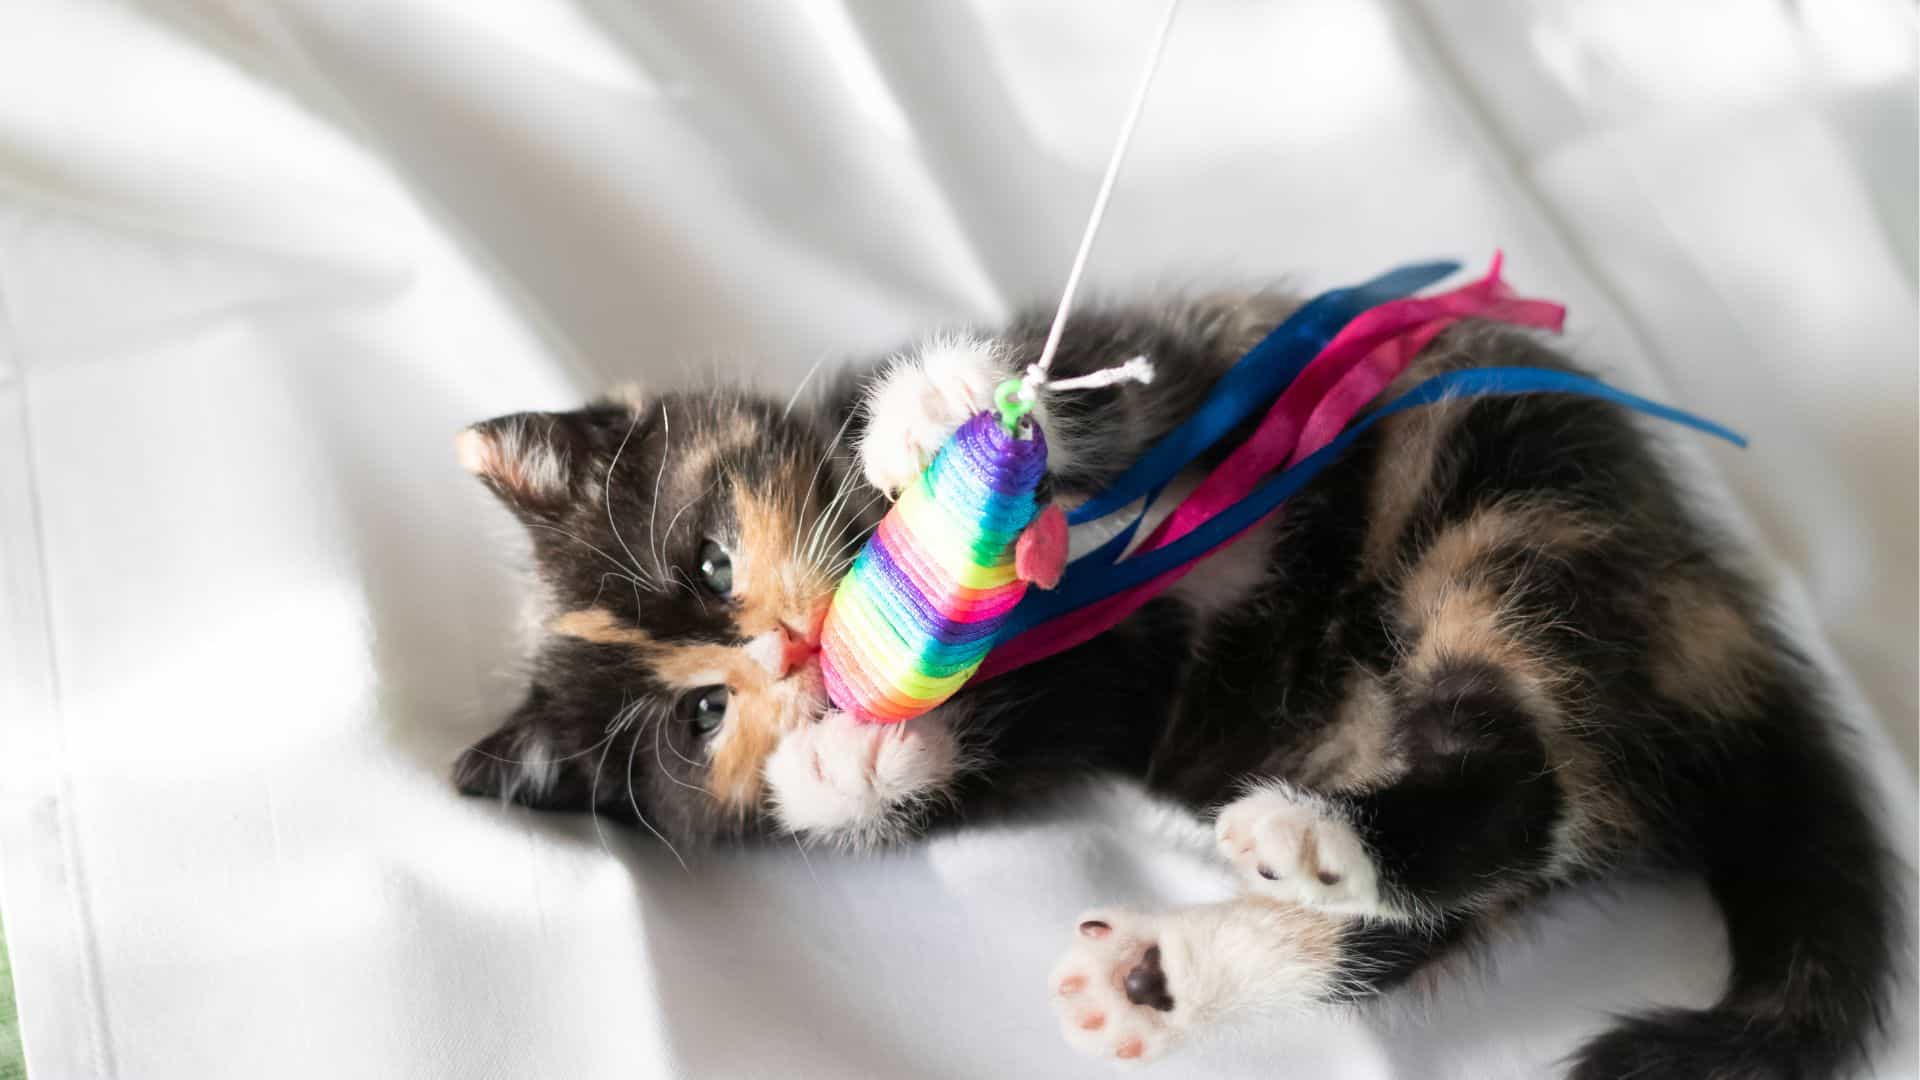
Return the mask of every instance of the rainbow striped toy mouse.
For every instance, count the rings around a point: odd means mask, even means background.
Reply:
[[[821,634],[821,662],[828,695],[838,708],[866,722],[897,722],[919,715],[946,700],[975,673],[995,643],[999,631],[1033,582],[1049,588],[1058,581],[1065,562],[1067,524],[1058,509],[1040,506],[1036,496],[1048,462],[1045,435],[1028,415],[1016,381],[1000,388],[1000,412],[979,412],[957,431],[916,481],[905,488],[838,587]]]

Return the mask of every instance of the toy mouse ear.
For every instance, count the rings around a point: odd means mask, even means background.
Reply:
[[[1068,525],[1064,515],[1056,505],[1048,504],[1018,537],[1015,548],[1016,575],[1046,591],[1057,586],[1064,572],[1068,552],[1069,538]]]
[[[459,433],[455,444],[459,462],[521,516],[545,517],[563,510],[580,497],[582,481],[589,472],[596,439],[590,409],[564,413],[517,413],[478,423]]]

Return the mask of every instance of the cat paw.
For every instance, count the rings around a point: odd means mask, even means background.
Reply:
[[[1094,1056],[1124,1061],[1148,1061],[1163,1055],[1184,1034],[1194,1010],[1182,1002],[1184,950],[1163,943],[1165,928],[1156,916],[1113,910],[1098,910],[1084,914],[1075,928],[1072,944],[1050,974],[1051,1001],[1066,1041],[1078,1051]]]
[[[944,790],[956,770],[957,751],[950,731],[933,713],[899,724],[864,724],[841,712],[830,712],[817,723],[785,734],[764,766],[778,821],[789,831],[859,846],[890,840],[909,825],[909,809]]]
[[[1223,808],[1216,821],[1216,841],[1223,856],[1232,864],[1251,892],[1340,914],[1383,915],[1376,867],[1359,835],[1329,804],[1289,788],[1276,786],[1258,789]]]
[[[913,355],[892,363],[868,390],[865,401],[867,424],[860,446],[861,467],[869,484],[892,497],[918,478],[947,439],[974,414],[994,408],[994,390],[1009,376],[993,343],[976,339],[941,339],[926,344]]]

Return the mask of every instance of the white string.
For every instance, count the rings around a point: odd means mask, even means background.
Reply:
[[[1080,377],[1048,381],[1048,389],[1061,390],[1093,389],[1130,381],[1146,384],[1152,382],[1154,375],[1153,365],[1147,357],[1143,355],[1134,358],[1121,365],[1096,371]]]
[[[1056,353],[1095,238],[1101,226],[1120,168],[1145,105],[1150,87],[1159,66],[1180,0],[1169,0],[1153,45],[1109,161],[1075,257],[1061,299],[1038,360],[1028,367],[1020,387],[1020,397],[1031,403],[1040,386],[1047,385],[1046,375]],[[1091,376],[1049,384],[1059,389],[1109,384],[1126,379],[1150,382],[1152,369],[1145,357],[1139,357],[1114,371],[1123,372],[1096,384],[1088,382]]]

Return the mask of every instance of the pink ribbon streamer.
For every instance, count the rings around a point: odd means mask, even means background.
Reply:
[[[1136,549],[1135,555],[1174,542],[1246,495],[1276,471],[1309,456],[1335,438],[1360,411],[1383,391],[1439,333],[1462,319],[1473,318],[1559,332],[1566,309],[1555,303],[1515,297],[1500,276],[1502,257],[1497,251],[1486,277],[1448,293],[1388,302],[1363,312],[1339,332],[1301,372],[1276,401],[1253,434],[1227,457]],[[1190,572],[1206,556],[1201,556],[1140,584],[1035,627],[994,649],[974,678],[990,678],[1081,644],[1116,624]]]

